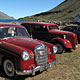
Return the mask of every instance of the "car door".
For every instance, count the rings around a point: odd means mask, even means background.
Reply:
[[[34,25],[33,28],[33,34],[34,38],[36,38],[40,40],[47,41],[48,41],[48,35],[49,37],[48,31],[46,26],[42,25]]]

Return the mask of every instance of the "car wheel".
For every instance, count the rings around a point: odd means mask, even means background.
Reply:
[[[3,69],[7,77],[13,77],[15,74],[15,69],[14,65],[12,61],[8,59],[6,59],[5,61],[4,59],[3,68]]]
[[[64,49],[63,45],[59,43],[55,43],[55,44],[57,48],[57,52],[55,53],[59,54],[63,53]]]

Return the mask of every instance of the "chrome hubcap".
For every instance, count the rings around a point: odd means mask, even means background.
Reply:
[[[12,72],[13,68],[11,64],[9,62],[7,65],[7,70],[10,72]]]
[[[58,51],[57,50],[58,53],[62,52],[63,48],[61,44],[56,44],[57,49]]]
[[[11,77],[14,76],[15,72],[14,64],[13,64],[11,60],[5,60],[4,63],[3,68],[4,66],[4,70],[7,76]]]

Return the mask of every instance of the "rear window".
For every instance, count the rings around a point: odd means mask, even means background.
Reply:
[[[49,30],[55,29],[59,29],[57,25],[52,25],[48,26]]]

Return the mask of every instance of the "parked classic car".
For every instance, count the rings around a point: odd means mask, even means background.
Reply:
[[[63,28],[60,30],[72,32],[76,34],[77,36],[78,41],[80,44],[80,26],[67,26]]]
[[[63,53],[63,51],[70,51],[72,49],[76,49],[78,47],[78,43],[76,34],[69,32],[58,30],[58,26],[57,25],[52,23],[38,22],[26,22],[24,23],[20,24],[24,26],[25,26],[25,27],[28,31],[30,35],[34,38],[38,38],[37,39],[52,43],[56,45],[57,47],[57,53],[60,53],[58,54]]]
[[[33,74],[34,76],[35,72],[40,71],[42,71],[52,66],[52,64],[55,64],[56,62],[56,55],[57,49],[54,45],[43,41],[39,41],[35,39],[35,40],[29,37],[29,35],[27,31],[23,26],[14,24],[0,24],[0,65],[3,66],[3,69],[5,73],[8,77],[12,77],[16,75],[14,74],[21,75],[26,75]]]

